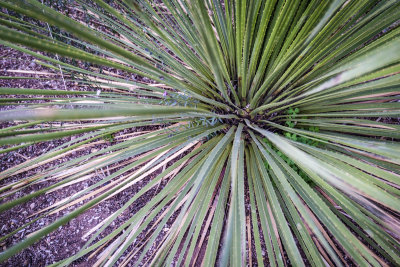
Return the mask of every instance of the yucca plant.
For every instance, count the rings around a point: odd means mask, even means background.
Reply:
[[[78,253],[54,264],[65,266],[82,257],[96,255],[94,263],[107,266],[120,265],[261,266],[400,265],[400,128],[398,119],[400,112],[400,4],[397,0],[282,1],[278,0],[231,1],[146,0],[92,1],[78,0],[68,5],[88,16],[88,20],[68,17],[35,0],[2,0],[3,11],[12,11],[42,22],[38,24],[1,12],[0,43],[37,57],[40,64],[56,70],[62,69],[66,80],[92,86],[89,92],[72,88],[56,90],[21,88],[0,88],[1,104],[17,107],[0,113],[0,121],[13,121],[14,125],[0,130],[3,155],[36,143],[72,136],[77,137],[44,154],[1,172],[1,212],[5,213],[40,196],[90,179],[103,172],[102,178],[88,187],[35,213],[30,222],[1,237],[1,241],[59,211],[69,211],[26,237],[0,254],[1,263],[71,220],[129,188],[138,188],[126,203],[97,224],[88,234],[87,242]],[[118,223],[117,218],[143,197],[147,198],[147,203],[125,221]],[[70,155],[109,142],[107,147],[74,157]],[[59,34],[49,34],[48,25],[59,28]],[[36,190],[25,190],[45,182],[49,186]],[[77,60],[78,64],[70,64],[61,58]],[[93,64],[84,69],[82,61]]]

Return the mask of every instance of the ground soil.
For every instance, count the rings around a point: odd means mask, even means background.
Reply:
[[[73,255],[88,241],[82,237],[99,222],[110,215],[123,205],[133,195],[153,177],[149,176],[145,181],[122,192],[116,196],[98,205],[64,225],[38,242],[14,256],[0,266],[45,266]],[[88,90],[88,88],[78,88],[76,83],[68,81],[64,82],[60,73],[41,66],[35,62],[33,57],[0,45],[0,76],[15,77],[27,77],[42,78],[51,77],[51,79],[0,79],[0,87],[30,88],[39,89],[70,89]],[[42,195],[1,214],[0,221],[0,236],[6,235],[38,216],[29,217],[40,210],[47,207],[68,196],[72,195],[102,179],[100,172],[99,175],[83,182],[74,184],[63,189]],[[47,152],[53,148],[69,141],[75,137],[70,137],[47,142],[41,142],[0,156],[0,172]],[[75,208],[76,205],[53,215],[42,218],[4,241],[0,243],[0,252],[22,240],[31,233],[56,220]],[[107,147],[108,143],[104,142],[85,150],[73,154],[67,158],[63,158],[22,174],[13,176],[0,182],[0,186],[10,182],[19,180],[24,175],[31,175],[41,172],[42,170],[83,155]],[[106,235],[125,221],[145,204],[157,191],[151,190],[114,221],[110,227],[105,230]],[[26,188],[12,197],[4,199],[0,204],[5,202],[49,186],[53,182],[45,181]],[[83,257],[72,264],[72,266],[90,266],[96,261],[96,257]],[[0,123],[0,128],[5,128],[14,124],[9,122]],[[12,106],[0,106],[0,111],[16,108]],[[127,129],[119,134],[133,132],[140,129]],[[157,190],[161,190],[161,185]]]

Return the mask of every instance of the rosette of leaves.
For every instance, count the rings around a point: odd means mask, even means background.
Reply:
[[[55,264],[65,266],[80,258],[95,254],[97,264],[109,266],[116,264],[179,266],[184,265],[222,266],[269,265],[273,266],[296,265],[399,265],[400,155],[399,133],[400,39],[400,2],[395,0],[375,1],[342,0],[328,1],[160,0],[78,1],[69,4],[88,15],[91,19],[75,20],[34,0],[2,0],[0,4],[3,8],[42,22],[34,24],[1,12],[0,43],[37,57],[39,62],[51,68],[62,69],[67,79],[95,86],[94,90],[10,88],[0,88],[3,103],[17,108],[0,112],[0,120],[16,122],[14,126],[1,129],[2,154],[40,142],[71,136],[78,136],[62,145],[1,173],[1,212],[6,212],[39,196],[94,177],[99,170],[108,169],[103,178],[81,191],[39,211],[30,222],[0,238],[4,240],[39,219],[68,208],[73,208],[1,253],[0,260],[4,261],[47,235],[59,227],[126,189],[140,185],[138,192],[90,231],[87,242],[78,253]],[[41,166],[106,140],[112,143],[98,151],[70,159],[35,172]],[[111,231],[105,232],[116,219],[145,195],[148,202]],[[58,61],[52,54],[92,64],[88,69]],[[43,181],[52,181],[51,185],[29,193],[23,190]],[[51,39],[46,24],[69,34]],[[286,112],[289,108],[301,110],[295,116]],[[311,180],[307,182],[298,174],[299,170]],[[120,135],[127,129],[138,129],[132,133]],[[147,77],[139,80],[131,77]]]

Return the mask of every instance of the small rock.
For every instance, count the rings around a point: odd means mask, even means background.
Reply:
[[[30,208],[33,209],[35,208],[35,203],[31,203],[33,204],[30,204]]]

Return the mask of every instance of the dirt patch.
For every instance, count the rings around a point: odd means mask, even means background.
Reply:
[[[103,202],[70,221],[38,242],[17,254],[0,266],[44,266],[72,256],[85,244],[88,238],[83,238],[84,235],[101,221],[116,211],[158,173],[156,172],[141,182],[125,190],[114,197]],[[56,191],[38,196],[23,204],[18,205],[3,213],[0,218],[0,236],[4,236],[33,220],[34,222],[27,227],[20,230],[10,237],[0,242],[0,251],[3,251],[19,242],[32,233],[46,226],[87,202],[79,203],[57,213],[42,218],[34,214],[52,205],[63,199],[73,195],[105,178],[105,172],[99,171],[98,175],[91,178]],[[87,88],[77,88],[75,82],[63,80],[63,76],[53,70],[48,69],[34,62],[34,57],[0,45],[0,76],[19,77],[18,79],[0,79],[0,87],[29,88],[36,89],[87,90]],[[40,142],[30,146],[3,154],[0,158],[0,171],[3,171],[41,155],[54,148],[72,140],[77,137],[74,136],[55,140],[48,142]],[[25,177],[38,174],[49,168],[55,168],[80,156],[86,155],[105,148],[109,145],[110,141],[100,140],[97,144],[87,149],[75,152],[68,156],[23,173],[9,177],[0,181],[0,186],[15,182]],[[150,191],[140,198],[123,213],[102,233],[100,237],[105,236],[128,219],[147,203],[151,198],[161,187]],[[47,187],[57,182],[50,180],[44,180],[29,186],[1,200],[1,204]],[[96,261],[96,257],[89,258],[86,256],[74,262],[73,266],[90,266]],[[135,129],[126,129],[117,135],[127,134],[144,129],[137,128]],[[11,122],[0,123],[0,128],[5,128],[16,124]],[[15,108],[15,106],[1,105],[0,110],[7,110]],[[25,101],[21,101],[22,106]]]

